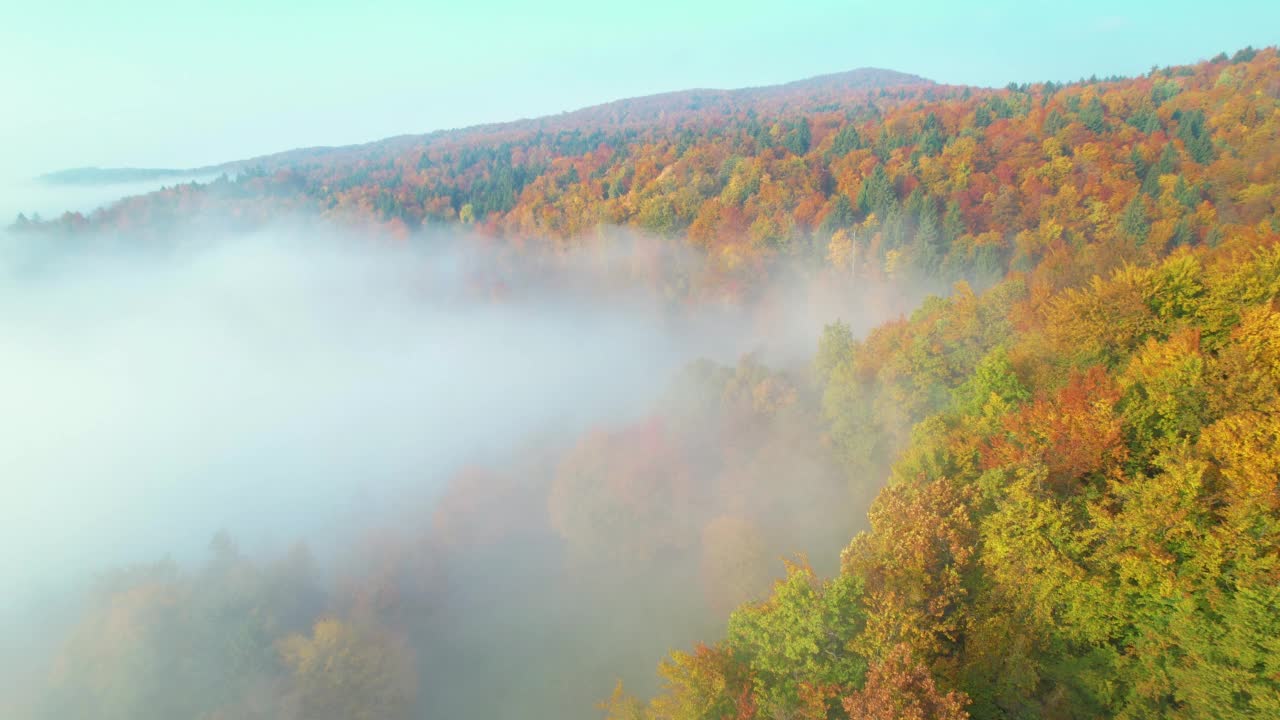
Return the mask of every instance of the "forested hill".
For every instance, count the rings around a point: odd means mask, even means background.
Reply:
[[[335,162],[356,164],[373,156],[384,156],[432,145],[502,141],[508,134],[568,130],[590,130],[597,126],[624,126],[668,121],[706,112],[730,113],[764,102],[797,102],[805,104],[883,88],[932,85],[931,81],[909,74],[874,68],[864,68],[846,72],[823,75],[780,85],[733,89],[692,89],[619,100],[552,116],[390,138],[360,145],[301,148],[268,155],[197,168],[177,169],[84,167],[59,170],[39,176],[40,181],[55,184],[105,184],[176,177],[208,176],[223,172],[230,174],[243,170],[270,170],[301,165]]]
[[[120,203],[89,218],[65,216],[60,226],[137,227],[198,213],[235,217],[240,224],[264,221],[286,211],[313,213],[406,233],[426,222],[462,222],[494,237],[569,238],[593,233],[601,225],[629,225],[662,236],[682,237],[707,253],[709,283],[737,287],[765,277],[776,260],[798,256],[867,276],[922,274],[949,280],[1033,270],[1069,275],[1056,281],[1074,282],[1119,260],[1154,257],[1170,245],[1214,241],[1234,227],[1251,227],[1274,218],[1276,51],[1246,51],[1195,65],[1155,69],[1148,76],[1118,81],[1011,86],[1000,90],[941,87],[907,76],[873,70],[751,91],[678,93],[615,103],[555,117],[434,135],[403,137],[363,146],[298,152],[269,157],[231,181],[182,185]]]
[[[609,240],[614,226],[634,228],[700,259],[657,281],[686,295],[750,299],[778,275],[850,287],[948,283],[952,290],[865,334],[832,321],[802,367],[771,368],[749,355],[733,366],[693,362],[644,418],[590,430],[568,448],[536,446],[511,464],[471,468],[452,479],[433,511],[413,518],[414,535],[378,537],[334,584],[319,581],[304,550],[268,563],[247,557],[220,536],[207,568],[143,567],[111,576],[90,601],[46,685],[33,682],[32,717],[145,718],[163,698],[167,717],[587,717],[620,675],[658,658],[637,655],[690,627],[703,637],[660,662],[658,687],[621,682],[600,709],[610,720],[1280,717],[1280,55],[1268,47],[1125,79],[987,89],[947,87],[878,72],[735,93],[693,92],[617,103],[553,118],[269,159],[231,180],[183,185],[122,202],[101,212],[23,228],[41,241],[100,230],[159,234],[192,218],[220,218],[253,227],[292,212],[409,238],[425,224],[466,224],[471,238],[530,254]],[[776,584],[777,555],[808,547],[844,547],[838,568],[796,560]]]

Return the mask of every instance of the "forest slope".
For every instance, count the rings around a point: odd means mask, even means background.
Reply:
[[[105,707],[122,719],[182,686],[182,714],[203,717],[345,717],[404,718],[482,708],[498,694],[552,717],[537,690],[580,657],[572,633],[504,654],[500,680],[452,705],[431,705],[459,681],[459,635],[503,617],[502,597],[588,599],[575,624],[591,636],[662,603],[670,625],[698,627],[734,607],[724,634],[663,661],[659,693],[643,702],[619,687],[603,709],[612,718],[921,718],[1268,717],[1280,712],[1280,60],[1275,49],[1246,50],[1193,65],[1158,69],[1138,78],[988,89],[945,87],[892,76],[872,85],[827,80],[744,94],[686,93],[432,139],[411,136],[361,148],[281,157],[218,183],[185,185],[22,230],[49,238],[121,230],[149,235],[202,216],[253,228],[289,212],[416,239],[420,228],[460,222],[482,240],[529,259],[611,240],[622,225],[696,255],[697,262],[654,263],[647,278],[678,306],[712,297],[751,305],[783,277],[813,285],[951,288],[862,337],[843,321],[830,324],[805,367],[773,369],[748,356],[732,367],[694,362],[642,420],[591,430],[566,449],[530,451],[511,467],[482,467],[460,475],[416,538],[379,538],[331,589],[315,582],[302,551],[272,564],[251,562],[220,537],[208,568],[189,574],[167,565],[111,576],[68,646],[39,708],[57,718]],[[848,546],[827,578],[797,559],[769,592],[773,552],[793,538]],[[554,588],[529,582],[517,550],[540,543],[561,550]],[[216,675],[165,643],[162,622],[198,640]],[[476,579],[467,568],[497,556],[510,571]],[[598,668],[573,676],[600,696]]]

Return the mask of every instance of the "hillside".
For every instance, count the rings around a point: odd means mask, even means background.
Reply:
[[[1268,186],[1274,174],[1274,53],[1264,50],[1245,63],[1226,60],[1163,70],[1133,80],[1059,86],[1050,84],[995,90],[948,88],[914,83],[866,90],[846,77],[721,95],[705,108],[688,93],[616,103],[558,117],[424,136],[409,136],[358,147],[302,151],[264,158],[233,181],[181,186],[119,203],[88,220],[97,227],[146,226],[160,216],[233,215],[241,222],[259,222],[283,212],[305,213],[406,233],[426,223],[462,222],[485,234],[510,238],[574,238],[604,225],[630,225],[662,236],[683,236],[709,256],[707,286],[747,287],[769,273],[776,260],[800,257],[845,265],[856,275],[921,274],[948,280],[999,277],[1010,269],[1033,270],[1045,259],[1078,279],[1120,260],[1158,254],[1169,244],[1201,241],[1274,217]],[[1120,230],[1131,242],[1110,243]],[[87,222],[73,215],[64,224]]]
[[[162,563],[112,575],[102,583],[33,706],[49,717],[131,718],[180,687],[173,714],[196,717],[352,717],[589,716],[591,697],[610,720],[918,718],[1276,717],[1280,708],[1280,54],[1268,47],[1124,79],[986,89],[942,86],[885,71],[860,71],[757,90],[686,92],[622,101],[549,118],[258,158],[230,178],[130,198],[100,212],[20,228],[49,243],[106,235],[164,237],[188,227],[258,228],[294,216],[414,242],[460,226],[502,266],[479,282],[503,286],[508,263],[538,275],[544,259],[603,244],[640,258],[639,282],[657,289],[673,316],[725,299],[774,333],[795,322],[768,301],[819,288],[898,291],[947,288],[867,333],[833,316],[806,363],[775,368],[748,354],[734,365],[692,361],[643,417],[592,428],[564,447],[542,441],[456,474],[438,504],[369,539],[334,581],[320,580],[305,550],[258,562],[219,536],[203,570]],[[703,637],[660,662],[657,685],[633,682],[635,669],[686,636]],[[776,558],[810,548],[827,556],[796,557],[779,580]],[[154,627],[176,628],[189,646],[170,645]]]
[[[816,357],[827,421],[842,458],[860,468],[874,439],[911,432],[870,512],[871,530],[855,537],[842,556],[842,572],[827,580],[798,563],[767,600],[735,610],[723,641],[675,654],[660,667],[666,688],[648,707],[618,691],[607,707],[610,718],[963,717],[1268,717],[1280,709],[1280,572],[1280,311],[1280,248],[1275,235],[1244,234],[1211,249],[1181,249],[1159,264],[1119,268],[1082,288],[1039,296],[1020,278],[1007,280],[979,299],[968,293],[928,304],[909,319],[856,342],[840,324],[829,328]],[[912,410],[887,424],[885,408],[905,405]]]
[[[352,146],[301,148],[268,155],[196,168],[180,169],[83,167],[50,172],[37,177],[39,181],[57,184],[104,184],[234,172],[246,168],[274,169],[309,163],[338,161],[355,162],[363,156],[393,154],[410,147],[423,147],[435,144],[492,142],[510,133],[523,133],[553,130],[580,130],[599,125],[623,126],[648,124],[691,116],[704,112],[732,113],[737,110],[765,103],[812,102],[879,89],[933,85],[931,81],[912,75],[884,69],[862,68],[856,70],[813,77],[780,85],[733,89],[694,89],[619,100],[543,118],[529,119],[416,135],[408,135]]]

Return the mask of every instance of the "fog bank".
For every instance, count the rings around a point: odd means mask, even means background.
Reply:
[[[10,225],[20,213],[30,219],[34,216],[52,220],[66,212],[78,212],[88,215],[94,210],[126,197],[143,194],[178,184],[190,182],[205,182],[213,178],[209,175],[176,176],[140,182],[117,182],[81,185],[51,183],[25,177],[17,177],[0,172],[0,227]]]
[[[77,569],[202,548],[221,527],[249,543],[290,541],[373,512],[408,489],[421,494],[461,462],[502,451],[533,431],[564,430],[635,410],[690,347],[663,325],[655,308],[621,294],[609,303],[546,292],[512,303],[466,297],[465,270],[475,259],[450,250],[387,248],[273,231],[235,240],[219,239],[160,255],[93,253],[62,259],[26,277],[11,269],[0,284],[0,393],[9,409],[0,416],[0,465],[7,469],[1,499],[11,518],[0,527],[0,542],[27,552],[5,555],[0,580],[6,587],[39,587]]]
[[[0,658],[0,678],[12,688],[33,686],[30,717],[55,717],[96,704],[102,665],[26,683],[48,657],[74,663],[101,656],[188,657],[221,669],[232,657],[213,640],[182,651],[169,645],[189,633],[240,632],[271,612],[290,619],[251,644],[269,657],[214,693],[232,715],[257,706],[265,717],[291,717],[292,690],[280,686],[283,643],[331,616],[375,634],[363,640],[396,655],[399,676],[416,678],[415,711],[433,716],[585,717],[618,676],[643,689],[658,656],[713,633],[731,607],[762,592],[792,552],[815,549],[828,570],[860,519],[847,505],[851,492],[823,441],[806,371],[820,327],[838,318],[867,329],[911,296],[842,281],[809,283],[784,275],[747,305],[673,293],[669,282],[696,283],[702,261],[677,245],[616,230],[566,253],[519,250],[453,230],[414,233],[407,241],[300,220],[238,234],[177,228],[168,239],[139,243],[128,237],[23,233],[0,237],[0,419],[0,501],[10,512],[0,542],[22,550],[0,558],[0,583],[17,590],[0,599],[0,627],[12,641]],[[185,698],[181,690],[207,670],[132,670],[112,675],[126,688],[155,683],[156,698],[121,699],[113,711],[132,720]],[[112,568],[131,568],[93,591],[90,582]],[[175,603],[185,630],[166,626],[170,603]],[[122,623],[130,632],[117,638],[101,624]]]

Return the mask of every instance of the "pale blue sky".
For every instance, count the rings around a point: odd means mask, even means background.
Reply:
[[[18,0],[0,11],[0,53],[5,99],[0,115],[0,176],[84,165],[194,166],[308,145],[362,142],[393,135],[553,113],[622,97],[693,87],[732,87],[774,83],[867,65],[913,72],[944,82],[1002,86],[1008,82],[1145,72],[1150,66],[1190,62],[1250,44],[1261,46],[1280,42],[1280,0],[1055,1],[1015,0],[975,3],[945,0],[738,2],[653,0],[619,3],[577,0],[439,2],[286,0],[80,0]]]

